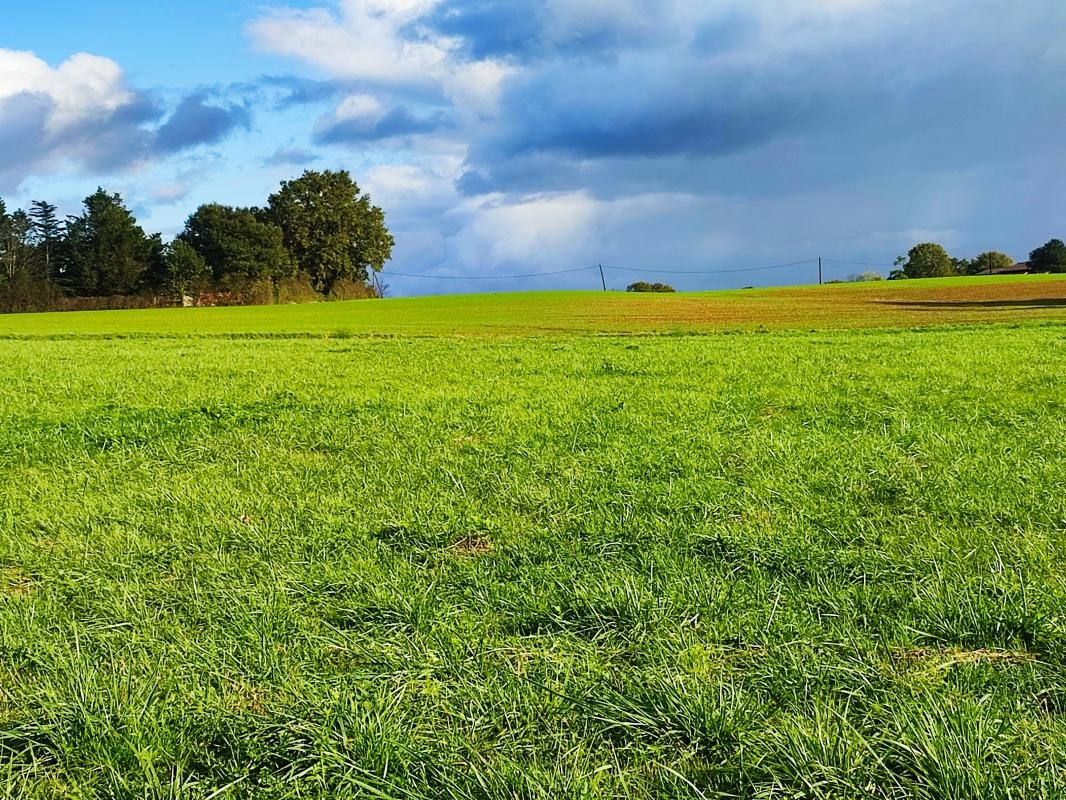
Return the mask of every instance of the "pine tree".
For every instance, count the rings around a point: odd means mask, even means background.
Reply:
[[[71,288],[77,293],[92,296],[121,295],[137,290],[155,252],[154,240],[145,234],[118,194],[109,194],[101,188],[85,200],[85,209],[82,215],[69,218],[67,224],[68,269]]]
[[[57,207],[45,201],[33,201],[29,212],[32,240],[38,251],[45,274],[49,279],[58,282],[61,277],[59,267],[59,250],[63,240],[63,227],[57,216]]]
[[[33,249],[30,243],[30,219],[24,211],[18,210],[8,215],[6,205],[0,199],[0,279],[5,283],[9,283],[22,273],[31,274],[34,266]]]

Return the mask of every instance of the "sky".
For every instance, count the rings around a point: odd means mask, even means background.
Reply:
[[[1066,3],[1057,0],[283,0],[272,4],[242,0],[40,0],[3,9],[0,27],[0,194],[11,208],[46,198],[71,215],[98,185],[121,193],[147,230],[173,237],[202,202],[260,206],[279,183],[308,169],[347,169],[385,214],[398,243],[384,277],[393,295],[470,291],[599,287],[599,272],[561,272],[603,263],[612,289],[637,279],[667,281],[681,290],[812,282],[818,276],[811,259],[824,257],[826,279],[873,269],[885,273],[916,241],[937,241],[962,258],[995,248],[1021,260],[1049,238],[1066,238]]]

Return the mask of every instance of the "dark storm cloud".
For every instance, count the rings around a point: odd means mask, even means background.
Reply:
[[[736,48],[751,40],[758,33],[759,25],[754,19],[738,11],[734,11],[704,21],[695,26],[692,34],[691,47],[694,51],[704,54],[727,52]]]
[[[657,4],[649,0],[630,0],[617,4],[612,14],[605,11],[560,19],[558,11],[565,4],[534,0],[445,0],[411,29],[424,29],[461,40],[468,56],[476,59],[495,58],[529,62],[559,56],[579,56],[583,58],[602,58],[618,50],[651,45],[671,34],[655,24]]]
[[[468,3],[461,0],[448,0],[420,22],[434,32],[460,38],[468,55],[478,59],[484,58],[541,55],[543,50],[541,38],[542,25],[536,8],[538,4],[527,0],[474,0]]]
[[[248,129],[252,121],[248,106],[241,104],[227,104],[214,99],[206,92],[197,92],[183,99],[163,125],[157,130],[154,145],[155,152],[163,155],[175,153],[205,144],[216,144],[238,129]]]
[[[389,211],[405,219],[405,238],[443,242],[438,259],[456,271],[512,266],[516,270],[613,259],[651,263],[668,241],[667,262],[686,268],[793,262],[822,254],[888,264],[917,240],[936,237],[961,255],[992,247],[1022,254],[1066,226],[1060,202],[1066,121],[1066,5],[1059,0],[941,0],[706,0],[440,0],[415,20],[404,14],[385,37],[396,42],[398,76],[393,85],[338,50],[334,74],[353,80],[287,84],[287,103],[339,103],[348,95],[369,95],[382,107],[408,110],[338,122],[336,114],[318,122],[316,143],[378,144],[417,172],[409,195],[397,189]],[[411,100],[404,45],[425,45],[439,54],[426,83],[439,88],[439,98]],[[342,13],[331,18],[353,44],[363,30]],[[438,166],[441,152],[466,154],[459,170]],[[420,268],[435,258],[429,246],[407,258]],[[422,213],[420,190],[437,201],[436,213]],[[329,70],[329,59],[316,51],[305,62]],[[787,271],[764,276],[773,280],[810,279]],[[360,0],[336,1],[342,10],[369,6]],[[432,145],[402,134],[432,131]],[[433,182],[454,177],[454,186],[436,190]],[[321,41],[335,41],[326,21]],[[516,238],[538,246],[516,249]]]
[[[153,136],[147,128],[161,118],[163,110],[157,98],[150,93],[134,93],[132,98],[113,112],[85,122],[64,134],[63,143],[71,152],[78,153],[90,170],[104,172],[123,168],[149,155]]]
[[[452,123],[449,117],[441,112],[434,112],[424,115],[418,115],[402,107],[396,107],[377,117],[340,119],[328,118],[320,122],[313,135],[316,144],[348,144],[378,141],[395,137],[434,133],[451,127]]]
[[[757,21],[737,13],[710,18],[683,47],[637,49],[609,62],[550,61],[529,67],[504,85],[498,118],[471,140],[466,171],[456,186],[463,193],[588,189],[600,196],[647,188],[648,183],[700,193],[789,187],[826,178],[849,181],[856,175],[892,175],[902,171],[963,169],[1025,158],[1027,153],[1059,147],[1050,131],[1061,130],[1066,118],[1060,94],[1066,87],[1066,48],[1054,59],[1055,28],[1040,32],[1013,51],[979,46],[1000,36],[994,25],[970,25],[959,33],[967,40],[951,45],[937,26],[901,38],[873,32],[796,51],[782,58],[718,58],[722,52],[759,48]],[[763,150],[776,142],[791,142],[792,160],[764,163],[745,175],[731,172],[723,162],[754,166],[740,156]],[[927,55],[939,44],[941,53],[934,60]],[[935,20],[940,25],[954,24],[946,17]]]
[[[538,151],[552,151],[584,158],[653,157],[681,154],[692,155],[727,154],[763,143],[781,132],[795,130],[809,121],[816,107],[811,96],[791,93],[737,76],[735,81],[705,82],[703,86],[682,92],[672,91],[669,86],[644,83],[637,77],[621,79],[626,88],[608,94],[608,85],[617,78],[605,74],[592,77],[581,90],[585,97],[599,98],[593,102],[560,92],[556,80],[539,81],[507,96],[505,110],[509,123],[501,143],[503,156]]]
[[[294,75],[267,75],[259,78],[252,84],[245,84],[245,94],[277,110],[288,110],[304,106],[325,104],[336,101],[352,94],[374,93],[396,98],[406,102],[437,104],[444,102],[444,96],[439,90],[431,87],[403,85],[399,86],[366,79],[353,80],[308,78]]]
[[[289,75],[274,75],[260,77],[258,85],[274,95],[274,104],[277,108],[284,109],[304,105],[327,102],[341,96],[350,90],[350,82],[338,80],[321,80]]]
[[[227,103],[214,98],[210,91],[199,91],[182,99],[168,116],[159,97],[153,92],[133,91],[114,109],[101,109],[58,125],[53,124],[53,115],[57,112],[56,99],[45,93],[25,92],[0,99],[0,191],[15,191],[25,178],[73,164],[88,172],[98,174],[120,171],[140,162],[167,157],[202,145],[218,143],[236,130],[249,128],[251,112],[245,103]]]
[[[54,103],[49,96],[35,93],[21,93],[0,100],[0,191],[8,191],[16,188],[28,171],[28,167],[37,163],[47,155],[47,148],[42,141],[42,135]]]
[[[284,166],[288,165],[299,166],[305,166],[318,161],[320,157],[316,154],[310,151],[299,148],[291,147],[280,147],[270,156],[262,159],[263,163],[268,166]]]
[[[0,191],[14,191],[28,175],[53,168],[63,161],[78,162],[91,172],[104,172],[125,167],[148,155],[153,137],[146,126],[159,119],[161,111],[156,99],[147,93],[134,93],[127,102],[108,112],[82,118],[57,129],[49,123],[56,108],[55,99],[44,93],[25,92],[0,99]]]

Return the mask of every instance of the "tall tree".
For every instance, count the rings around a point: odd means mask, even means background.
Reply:
[[[32,235],[34,243],[38,250],[42,265],[48,278],[54,280],[59,279],[58,268],[58,259],[59,249],[63,240],[63,227],[57,215],[57,207],[45,201],[32,201],[29,213],[32,225]]]
[[[7,284],[21,274],[34,275],[36,264],[35,255],[31,240],[31,222],[25,211],[17,210],[9,214],[4,203],[0,199],[0,280]]]
[[[0,264],[3,268],[0,276],[7,273],[6,265],[7,259],[7,251],[10,244],[11,235],[13,230],[13,225],[11,217],[8,213],[6,204],[4,200],[0,197]]]
[[[79,216],[70,218],[67,223],[68,265],[72,287],[78,293],[89,295],[114,295],[129,294],[137,289],[151,261],[156,241],[146,235],[118,194],[109,194],[101,188],[84,200],[84,212]]]
[[[37,250],[33,244],[31,232],[32,224],[28,215],[20,209],[8,215],[4,202],[0,199],[0,310],[7,312],[40,310],[46,307],[51,297],[51,290],[48,281],[43,277]]]
[[[181,239],[177,239],[165,247],[163,251],[162,263],[164,271],[160,288],[164,291],[184,297],[193,294],[203,286],[211,277],[211,272],[202,256],[189,244]]]
[[[1014,259],[1008,255],[997,251],[988,251],[980,254],[973,259],[966,262],[966,273],[972,275],[992,274],[994,270],[1010,268],[1016,263]]]
[[[906,257],[900,257],[896,263],[902,266],[902,272],[905,278],[921,278],[950,276],[957,274],[953,260],[947,252],[941,245],[934,243],[921,243],[911,249]]]
[[[347,171],[307,171],[300,178],[282,183],[278,192],[270,196],[263,216],[282,229],[286,246],[300,269],[309,275],[316,290],[327,291],[339,279],[368,282],[371,271],[380,271],[391,256],[395,241],[386,226],[384,212],[372,204]]]
[[[215,204],[200,206],[188,219],[179,239],[189,245],[204,261],[216,280],[229,276],[237,276],[250,279],[283,277],[293,271],[291,256],[285,247],[282,232],[275,224],[258,219],[254,211]]]
[[[1031,252],[1029,259],[1030,267],[1033,272],[1041,272],[1062,273],[1066,272],[1066,243],[1058,239],[1053,239],[1044,245]]]

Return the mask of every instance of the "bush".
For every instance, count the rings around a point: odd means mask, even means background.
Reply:
[[[120,295],[81,297],[56,297],[46,309],[52,311],[87,311],[148,309],[173,307],[179,305],[181,301],[171,296],[165,296],[149,294],[139,295]]]
[[[317,292],[312,285],[310,277],[305,273],[297,273],[296,275],[281,280],[277,287],[277,302],[281,304],[296,304],[318,302],[323,300],[322,295]]]
[[[0,288],[0,312],[4,313],[41,311],[48,310],[54,301],[56,294],[55,287],[48,281],[34,276],[25,271],[20,271]]]
[[[650,283],[642,281],[638,281],[628,286],[626,292],[651,293],[673,293],[676,291],[673,287],[663,283]]]
[[[342,278],[334,281],[326,299],[333,301],[372,299],[379,298],[380,294],[375,287],[367,283]]]
[[[238,274],[230,274],[223,277],[218,283],[217,290],[201,295],[197,305],[270,305],[276,301],[276,293],[273,281],[268,278],[251,278]]]

